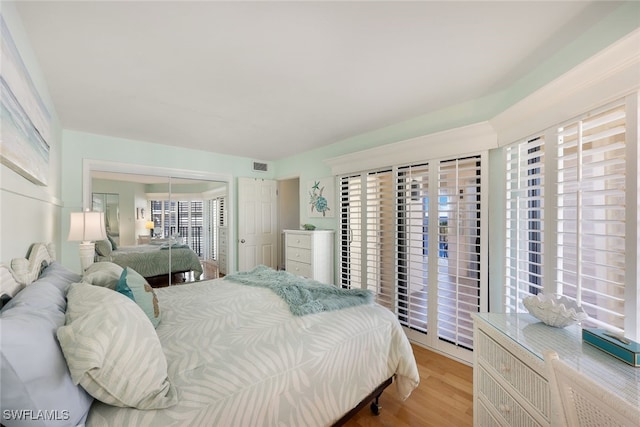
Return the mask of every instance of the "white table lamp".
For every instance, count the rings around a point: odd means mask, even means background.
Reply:
[[[95,245],[94,240],[103,240],[107,238],[104,217],[104,213],[98,212],[84,211],[86,212],[72,212],[70,215],[70,229],[68,237],[68,241],[81,241],[79,246],[82,271],[84,272],[94,261]]]

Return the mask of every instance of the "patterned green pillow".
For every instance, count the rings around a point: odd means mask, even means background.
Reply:
[[[113,248],[111,242],[107,239],[103,240],[99,240],[95,242],[95,250],[98,254],[102,256],[107,257],[111,254]]]
[[[120,277],[116,290],[121,293],[128,296],[140,306],[154,326],[157,327],[160,321],[160,311],[157,297],[153,289],[141,275],[131,268],[127,267],[123,271]]]
[[[128,298],[107,288],[90,285],[86,283],[71,284],[67,296],[68,302],[65,317],[65,325],[57,329],[57,336],[74,383],[79,384],[91,395],[102,402],[119,407],[132,407],[140,409],[161,409],[176,405],[178,398],[177,391],[170,381],[168,375],[168,365],[159,339],[154,329],[137,305]]]

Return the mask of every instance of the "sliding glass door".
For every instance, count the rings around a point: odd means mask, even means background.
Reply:
[[[487,308],[486,239],[484,187],[486,183],[483,173],[483,154],[464,158],[443,159],[344,176],[340,178],[340,283],[345,288],[366,288],[374,291],[378,302],[393,311],[413,339],[463,360],[470,361],[473,344],[471,314]]]

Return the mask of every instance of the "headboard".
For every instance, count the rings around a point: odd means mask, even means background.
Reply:
[[[10,265],[0,264],[0,295],[5,294],[13,296],[23,288],[33,282],[38,278],[43,267],[48,265],[55,260],[55,246],[51,243],[34,243],[30,249],[27,258],[16,258],[11,260]]]

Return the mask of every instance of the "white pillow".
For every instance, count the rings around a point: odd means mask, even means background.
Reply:
[[[123,271],[123,267],[114,263],[105,261],[103,261],[94,263],[86,269],[82,278],[82,281],[93,285],[106,287],[115,290],[121,275]]]
[[[58,328],[57,335],[74,383],[79,384],[96,399],[108,404],[121,407],[132,407],[140,409],[158,409],[170,407],[177,403],[177,392],[170,382],[167,373],[167,362],[154,328],[138,305],[126,296],[106,288],[90,285],[86,283],[72,284],[67,295],[67,306],[65,326]]]

